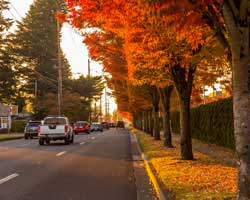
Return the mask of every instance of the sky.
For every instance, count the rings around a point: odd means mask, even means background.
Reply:
[[[87,75],[88,71],[87,64],[88,66],[88,51],[86,46],[82,44],[82,37],[78,35],[76,31],[74,31],[70,25],[66,24],[65,23],[62,29],[62,39],[61,46],[69,62],[74,76],[78,76],[80,74],[78,73]],[[34,0],[9,0],[10,4],[10,10],[5,13],[8,17],[15,19],[20,20],[24,17],[33,1]],[[101,75],[102,73],[102,66],[97,63],[93,61],[90,61],[91,70],[91,74],[94,75]]]
[[[62,28],[62,32],[61,45],[63,51],[66,57],[69,62],[73,76],[77,77],[81,74],[87,75],[88,73],[88,51],[86,46],[82,43],[83,39],[69,24],[64,24]],[[10,4],[10,10],[5,12],[5,15],[10,18],[21,21],[23,17],[25,17],[26,13],[27,13],[30,6],[33,2],[33,0],[9,0]],[[90,60],[90,71],[91,75],[101,75],[103,74],[101,65],[95,62]],[[113,112],[116,108],[116,104],[114,99],[113,98],[109,98],[110,106],[110,112]],[[111,92],[109,89],[106,91]],[[104,96],[101,98],[104,100]],[[15,29],[15,27],[12,28]],[[104,106],[104,101],[103,103]]]

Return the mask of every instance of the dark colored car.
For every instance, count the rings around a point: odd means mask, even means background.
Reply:
[[[24,134],[25,139],[31,138],[32,139],[34,137],[38,136],[38,126],[41,125],[41,121],[31,121],[27,123],[25,127]]]
[[[125,128],[124,121],[117,121],[116,128],[123,128],[124,129]]]
[[[101,124],[103,129],[109,129],[109,125],[108,122],[102,122]]]
[[[115,128],[115,124],[116,123],[112,122],[110,123],[109,124],[110,129],[111,128]]]
[[[90,127],[90,131],[92,132],[95,131],[99,131],[103,132],[103,128],[101,124],[99,123],[92,123]]]
[[[75,123],[74,124],[73,129],[75,134],[81,133],[85,133],[89,134],[90,132],[90,124],[89,126],[88,122],[84,121],[79,121]]]

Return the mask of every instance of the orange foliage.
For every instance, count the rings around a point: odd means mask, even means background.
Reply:
[[[59,12],[55,14],[56,19],[60,22],[62,22],[60,23],[66,22],[66,18],[65,14]]]
[[[130,111],[138,109],[138,105],[134,99],[140,98],[140,95],[130,95],[128,89],[128,85],[142,85],[147,84],[156,85],[162,87],[173,83],[169,74],[171,67],[177,64],[187,68],[192,64],[198,65],[204,56],[203,54],[197,56],[195,52],[203,46],[209,45],[212,40],[212,34],[210,28],[203,22],[202,13],[199,9],[203,11],[208,9],[208,5],[213,5],[221,0],[211,0],[193,1],[196,3],[190,3],[190,0],[184,0],[180,1],[172,0],[158,0],[154,1],[144,0],[127,1],[119,0],[65,0],[68,7],[68,12],[67,16],[57,16],[60,19],[66,20],[75,27],[82,30],[86,30],[94,27],[94,31],[86,31],[84,43],[88,46],[91,58],[102,63],[105,71],[112,75],[112,82],[118,102],[118,107],[124,111]],[[211,69],[211,65],[203,65],[203,73],[200,69],[199,74],[202,78],[195,80],[203,82],[207,75],[207,68]],[[215,12],[219,8],[213,7]],[[120,86],[121,82],[123,86],[126,85],[125,88]],[[130,102],[130,105],[124,105]],[[139,106],[141,109],[145,106]],[[212,78],[214,75],[210,73]]]

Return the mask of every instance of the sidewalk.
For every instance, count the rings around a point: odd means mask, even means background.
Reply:
[[[138,147],[138,143],[136,138],[134,134],[130,134],[131,150],[133,162],[134,172],[135,180],[137,188],[137,200],[158,200],[157,196],[153,188],[153,186],[149,177],[147,173],[145,164],[141,156],[141,153],[139,148]]]
[[[205,144],[197,140],[193,139],[193,152],[195,160],[191,161],[180,159],[180,145],[179,141],[180,137],[179,135],[173,135],[173,144],[175,148],[167,148],[163,146],[163,141],[157,141],[141,131],[135,130],[131,131],[135,134],[139,141],[141,148],[149,157],[149,163],[154,173],[163,185],[163,189],[166,194],[170,192],[174,197],[170,199],[184,200],[182,199],[193,199],[206,200],[211,199],[220,200],[227,199],[227,200],[236,198],[237,183],[237,176],[236,163],[233,151],[211,144]]]

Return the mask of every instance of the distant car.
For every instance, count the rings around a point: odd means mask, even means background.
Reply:
[[[90,127],[90,131],[92,132],[95,131],[99,131],[103,132],[103,129],[101,124],[99,123],[92,123]]]
[[[116,123],[112,122],[110,123],[109,124],[110,129],[111,128],[115,128],[115,124]]]
[[[109,129],[109,125],[108,122],[102,122],[101,124],[103,129]]]
[[[26,124],[24,132],[24,138],[26,139],[30,138],[32,139],[34,137],[38,136],[38,128],[40,124],[41,126],[41,121],[30,121]]]
[[[123,128],[124,129],[125,128],[124,121],[117,121],[116,126],[116,128]]]
[[[88,122],[84,121],[79,121],[75,123],[74,124],[73,129],[75,134],[81,133],[85,133],[89,134],[90,132],[90,124],[89,126]]]

